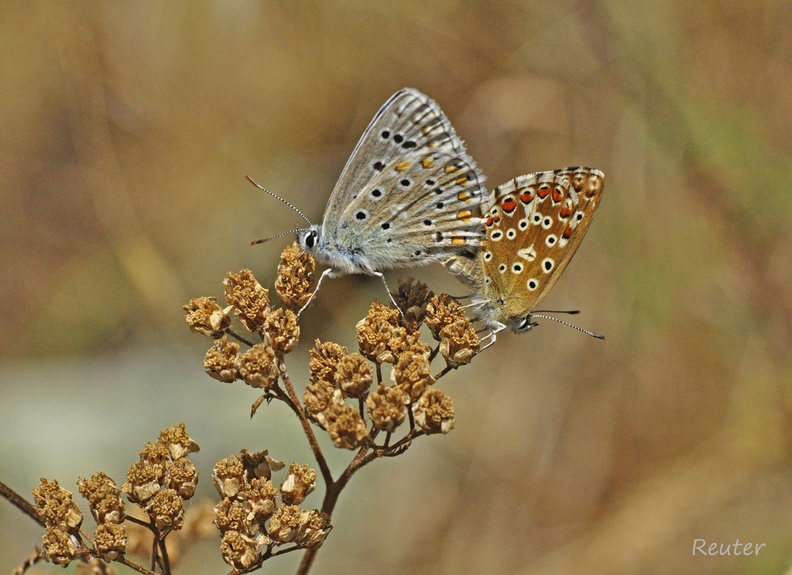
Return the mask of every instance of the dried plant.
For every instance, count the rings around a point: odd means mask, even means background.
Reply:
[[[288,468],[264,451],[252,453],[243,450],[216,463],[211,478],[222,500],[210,511],[198,504],[192,520],[183,503],[195,493],[198,474],[188,455],[199,449],[182,424],[164,430],[156,442],[148,444],[128,470],[127,480],[120,488],[103,472],[78,482],[80,494],[86,498],[97,527],[92,537],[81,528],[84,517],[69,493],[56,482],[43,479],[31,505],[0,483],[0,492],[44,526],[43,548],[19,567],[18,574],[40,558],[64,566],[78,559],[90,573],[112,573],[109,563],[116,560],[141,573],[169,573],[187,543],[205,534],[209,515],[220,534],[222,556],[236,574],[254,571],[270,558],[297,550],[305,552],[297,573],[307,573],[333,527],[331,518],[341,493],[358,470],[377,459],[402,455],[418,437],[448,433],[455,424],[453,401],[435,384],[452,370],[469,363],[480,347],[476,333],[459,304],[447,295],[435,296],[424,283],[402,279],[392,297],[399,309],[375,301],[356,327],[358,350],[353,352],[334,342],[317,340],[310,351],[309,380],[300,399],[286,369],[286,357],[298,345],[300,334],[298,311],[310,297],[316,283],[314,258],[291,245],[282,254],[274,289],[282,306],[272,307],[269,293],[248,270],[228,274],[224,282],[226,308],[210,297],[193,298],[184,308],[189,329],[215,340],[203,359],[208,375],[223,383],[242,382],[263,392],[251,407],[251,416],[265,403],[283,402],[297,417],[314,456],[318,472],[306,464],[292,463]],[[351,461],[337,476],[331,471],[314,430],[326,433],[335,448],[354,451]],[[320,480],[326,492],[318,510],[303,507]],[[151,560],[148,568],[129,560],[126,555],[147,550]],[[431,346],[422,340],[421,327],[424,323],[435,341]],[[446,365],[433,375],[432,364],[439,354]],[[122,492],[137,511],[132,514],[125,509]],[[286,475],[281,481],[274,478],[280,471]],[[389,379],[382,376],[390,363]]]

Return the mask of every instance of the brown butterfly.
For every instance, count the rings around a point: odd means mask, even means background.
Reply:
[[[517,333],[527,331],[536,325],[534,318],[538,316],[532,312],[560,277],[580,244],[591,223],[604,189],[604,174],[595,168],[571,167],[520,176],[490,192],[482,210],[486,219],[484,230],[486,237],[475,256],[454,255],[443,264],[473,290],[471,307],[478,318],[484,321],[490,330],[490,346],[495,340],[495,335],[508,327]]]

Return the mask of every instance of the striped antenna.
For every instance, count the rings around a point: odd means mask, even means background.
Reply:
[[[313,225],[309,219],[295,206],[288,201],[284,199],[255,182],[252,178],[245,174],[245,178],[252,184],[263,191],[285,204],[302,217],[310,226]],[[263,240],[258,240],[253,244],[259,243],[280,237],[292,232],[290,231],[277,236]]]

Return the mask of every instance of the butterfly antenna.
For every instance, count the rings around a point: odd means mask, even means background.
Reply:
[[[247,175],[244,177],[252,184],[261,190],[265,192],[283,203],[289,207],[294,211],[300,215],[309,225],[312,225],[311,221],[295,206],[291,203],[283,198],[272,192],[260,185]],[[282,237],[280,236],[275,236],[267,239],[273,239],[276,237]],[[261,243],[259,240],[253,243]],[[285,233],[280,235],[286,235]]]
[[[538,313],[544,313],[565,314],[573,315],[581,313],[580,312],[580,310],[535,310],[537,314]]]
[[[264,243],[269,241],[275,239],[297,232],[301,228],[296,228],[295,230],[291,230],[263,239],[256,240],[251,242],[251,245],[256,245]]]
[[[582,332],[590,336],[594,337],[598,339],[605,339],[605,336],[580,327],[551,316],[542,314],[530,313],[531,318],[540,318],[550,320]]]

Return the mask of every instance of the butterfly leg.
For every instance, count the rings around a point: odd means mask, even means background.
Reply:
[[[484,346],[479,349],[479,353],[483,351],[491,346],[495,344],[497,338],[497,334],[504,330],[508,326],[498,321],[496,325],[489,325],[488,328],[489,332],[482,338],[481,338],[480,342],[486,340],[488,341]]]
[[[388,285],[383,274],[379,272],[374,271],[372,274],[380,278],[390,299],[394,306],[399,311],[402,316],[404,315],[402,311],[392,295]]]
[[[332,277],[335,268],[327,268],[321,275],[319,279],[315,288],[311,294],[308,300],[300,309],[297,314],[298,319],[303,312],[307,309],[312,302],[319,290],[322,282],[325,277],[328,276]]]

